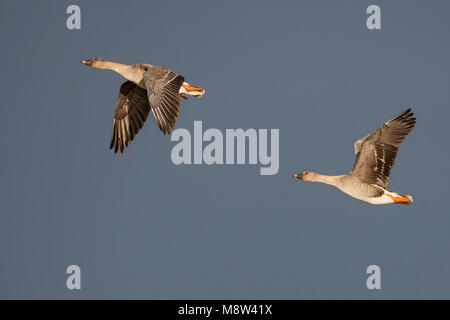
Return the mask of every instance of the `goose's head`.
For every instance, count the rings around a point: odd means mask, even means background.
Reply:
[[[315,181],[315,178],[317,174],[314,172],[309,171],[305,171],[299,174],[293,174],[293,177],[304,181]]]
[[[91,67],[98,68],[102,66],[104,61],[103,59],[99,58],[93,58],[89,60],[82,60],[81,63]]]

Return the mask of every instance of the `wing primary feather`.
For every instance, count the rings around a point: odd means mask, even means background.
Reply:
[[[356,141],[354,145],[356,157],[352,173],[368,184],[375,184],[385,189],[389,181],[390,173],[395,161],[399,146],[414,127],[416,122],[416,118],[411,118],[414,114],[408,109],[386,122],[372,133],[363,138]]]
[[[119,151],[123,153],[126,147],[129,147],[130,143],[135,137],[144,124],[151,108],[147,96],[147,91],[139,87],[130,81],[126,81],[121,85],[114,115],[113,126],[113,132],[110,144],[110,149],[114,149],[115,154]]]

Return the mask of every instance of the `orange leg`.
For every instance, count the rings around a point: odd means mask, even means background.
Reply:
[[[185,83],[182,84],[182,85],[185,89],[187,91],[201,91],[205,90],[203,88],[190,85],[189,85]]]
[[[386,193],[387,196],[394,200],[395,203],[404,204],[409,205],[410,200],[407,198],[400,196],[391,195]]]

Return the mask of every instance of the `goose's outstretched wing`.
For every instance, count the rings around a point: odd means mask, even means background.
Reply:
[[[166,68],[158,66],[149,66],[143,76],[143,80],[147,89],[147,93],[152,112],[159,128],[163,131],[164,134],[168,133],[170,134],[177,120],[180,104],[180,98],[179,91],[184,81],[183,77]]]
[[[354,146],[356,157],[352,174],[356,176],[366,183],[371,184],[375,184],[383,188],[387,186],[391,169],[394,163],[399,146],[415,125],[416,121],[410,108],[385,123],[372,133],[363,138],[356,141]]]
[[[115,154],[120,148],[120,152],[123,153],[125,148],[129,146],[130,141],[132,141],[141,128],[142,128],[150,110],[150,105],[147,96],[146,90],[139,87],[130,81],[126,81],[121,85],[119,93],[118,100],[114,114],[112,136],[110,145],[110,149],[114,149]]]

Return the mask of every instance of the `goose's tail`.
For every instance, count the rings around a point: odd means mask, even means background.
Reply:
[[[198,98],[202,97],[205,93],[205,89],[201,88],[202,87],[193,86],[186,82],[183,82],[182,86],[180,87],[179,94],[185,99],[187,99],[186,95],[190,95],[195,97]]]

